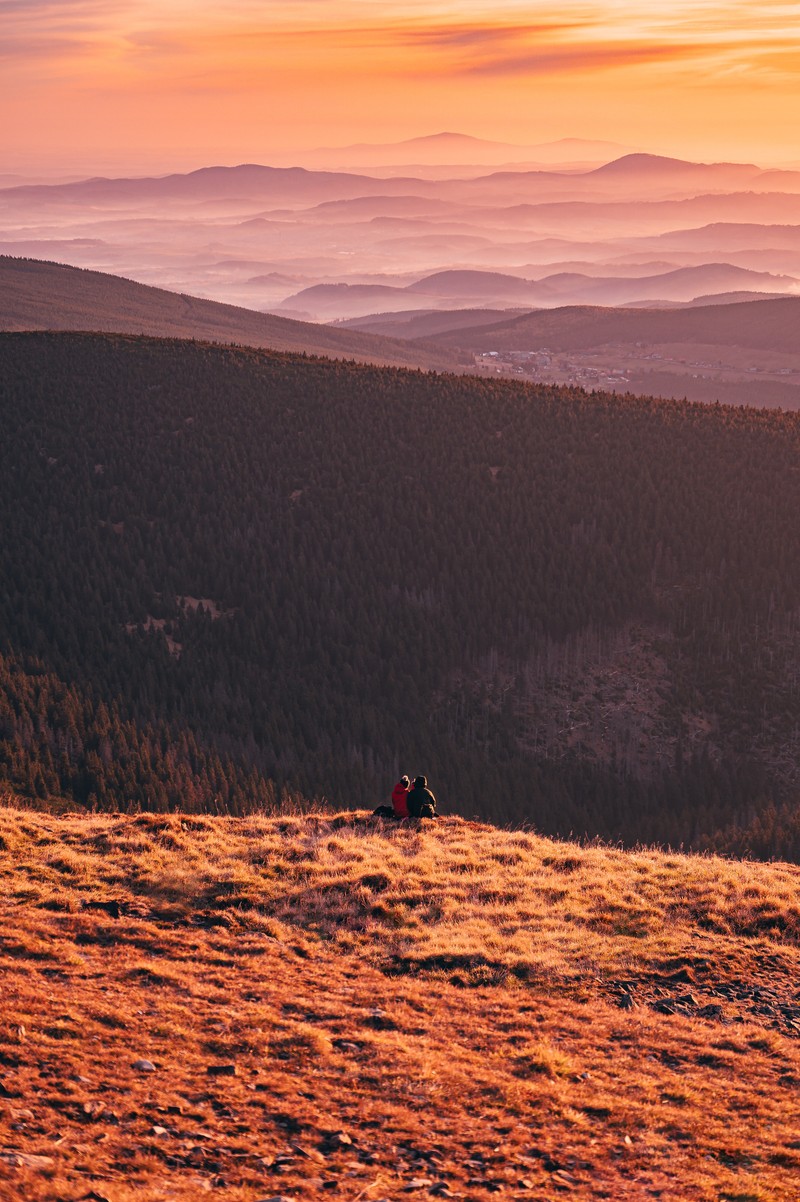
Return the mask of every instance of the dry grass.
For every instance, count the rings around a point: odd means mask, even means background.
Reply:
[[[1,807],[0,1200],[133,1202],[194,1199],[216,1192],[233,1202],[330,1197],[369,1202],[409,1195],[630,1200],[796,1202],[800,1177],[800,1135],[796,1120],[800,1068],[800,868],[562,844],[453,819],[398,828],[352,814],[243,820],[179,816],[52,816]]]

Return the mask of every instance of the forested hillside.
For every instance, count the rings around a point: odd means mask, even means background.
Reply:
[[[800,855],[800,827],[793,811],[797,786],[800,572],[800,423],[795,415],[615,397],[469,377],[438,376],[176,341],[110,335],[12,334],[1,339],[0,770],[13,787],[36,797],[66,796],[93,807],[246,811],[276,805],[292,791],[345,805],[383,802],[397,771],[426,772],[445,807],[554,832],[664,841],[788,856]]]

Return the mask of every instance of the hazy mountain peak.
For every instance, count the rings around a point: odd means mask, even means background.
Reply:
[[[628,173],[640,173],[647,172],[651,174],[675,172],[699,172],[717,169],[734,171],[738,174],[759,173],[760,168],[754,164],[744,163],[698,163],[687,160],[643,152],[634,152],[622,156],[594,170],[592,175],[616,175]]]

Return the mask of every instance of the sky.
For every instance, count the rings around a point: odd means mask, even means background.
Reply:
[[[800,3],[609,0],[494,0],[441,0],[280,0],[75,0],[0,0],[0,171],[59,172],[181,170],[213,163],[291,161],[313,147],[394,141],[449,130],[526,146],[567,137],[611,140],[633,148],[697,159],[732,159],[768,163],[800,161]]]

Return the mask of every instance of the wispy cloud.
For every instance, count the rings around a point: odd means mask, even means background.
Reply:
[[[189,66],[201,59],[207,69],[235,70],[237,57],[251,61],[255,47],[268,60],[277,47],[303,55],[311,44],[334,55],[379,47],[385,51],[383,68],[403,73],[499,76],[626,68],[652,62],[694,60],[704,52],[746,62],[757,44],[762,52],[772,46],[785,57],[788,46],[800,44],[796,4],[731,0],[727,4],[702,0],[673,0],[669,7],[632,0],[563,0],[558,5],[548,0],[441,0],[434,6],[427,0],[234,0],[225,7],[199,0],[4,0],[0,4],[0,54],[22,65],[48,58],[97,56],[117,61],[127,53],[141,61],[147,53]]]

